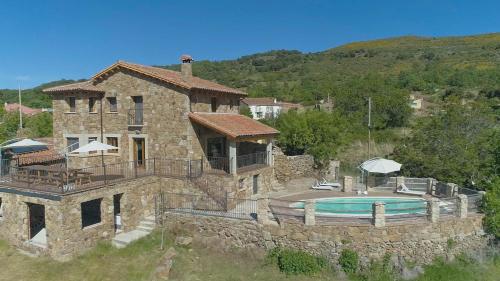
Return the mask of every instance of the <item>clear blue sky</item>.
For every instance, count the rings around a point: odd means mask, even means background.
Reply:
[[[319,0],[255,1],[219,0],[201,1],[140,1],[124,0],[74,1],[42,1],[2,0],[0,6],[0,88],[16,88],[19,80],[24,88],[63,78],[72,79],[87,78],[119,59],[145,64],[176,64],[181,54],[188,53],[198,60],[222,60],[274,49],[295,49],[306,52],[319,51],[349,42],[405,35],[439,36],[462,35],[496,32],[500,31],[500,1],[450,1],[446,0],[390,1],[375,0],[357,1],[325,1]]]

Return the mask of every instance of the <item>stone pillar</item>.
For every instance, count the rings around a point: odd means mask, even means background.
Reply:
[[[446,194],[447,197],[454,197],[457,192],[458,192],[458,188],[456,184],[452,183],[447,183],[447,187]]]
[[[315,201],[313,200],[306,200],[304,207],[305,219],[305,224],[306,226],[315,225]]]
[[[270,166],[274,166],[273,148],[273,140],[269,138],[268,140],[267,138],[267,145],[266,149],[267,159],[267,164]]]
[[[257,217],[258,223],[263,224],[268,224],[269,222],[268,215],[268,211],[269,199],[266,197],[262,197],[257,200]]]
[[[439,199],[435,198],[431,198],[427,200],[427,210],[428,220],[433,223],[438,222],[439,220],[440,210],[439,203]]]
[[[375,227],[384,227],[385,225],[385,203],[383,202],[374,202],[372,206],[372,210],[373,224]]]
[[[353,178],[350,176],[344,176],[343,181],[343,187],[342,191],[345,192],[352,192],[353,188]]]
[[[466,195],[462,194],[461,194],[457,196],[457,216],[460,218],[465,218],[467,217],[468,207],[468,199]]]
[[[435,195],[435,191],[434,180],[432,178],[428,178],[427,181],[427,193],[433,195],[433,196]]]
[[[396,190],[401,187],[402,183],[403,185],[405,181],[405,178],[401,176],[397,176],[399,177],[396,177]]]
[[[229,168],[230,174],[235,175],[237,174],[237,160],[236,143],[234,140],[230,140],[229,143]]]

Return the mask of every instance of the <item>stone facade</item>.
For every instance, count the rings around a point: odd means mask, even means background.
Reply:
[[[290,156],[284,155],[282,151],[278,148],[276,146],[273,150],[274,160],[274,164],[276,177],[279,182],[286,182],[296,178],[306,177],[310,177],[315,175],[316,173],[314,169],[314,157],[310,155],[304,155]]]
[[[378,259],[387,254],[420,264],[429,264],[436,256],[457,255],[463,252],[479,250],[485,247],[489,241],[482,229],[482,215],[474,214],[464,219],[454,218],[442,219],[436,223],[422,222],[399,224],[388,224],[382,227],[377,227],[370,225],[305,225],[300,223],[270,224],[264,224],[251,220],[239,220],[226,218],[197,216],[167,213],[165,223],[167,229],[182,229],[191,231],[202,243],[224,249],[239,248],[271,248],[278,246],[300,249],[318,255],[324,256],[336,263],[340,253],[345,248],[354,249],[366,263],[371,259]],[[448,246],[450,238],[456,242],[452,247]]]
[[[0,236],[19,248],[48,255],[57,259],[67,259],[95,245],[99,240],[109,240],[115,236],[113,195],[122,194],[120,204],[122,227],[122,231],[129,231],[136,228],[140,220],[148,216],[154,215],[154,196],[162,191],[177,192],[188,192],[192,193],[196,191],[189,181],[148,176],[147,177],[70,195],[50,197],[3,190],[0,192],[3,208],[3,216],[0,221]],[[29,243],[28,203],[33,203],[45,206],[45,224],[47,243],[46,248],[36,247]],[[87,227],[82,227],[82,216],[81,203],[95,199],[101,199],[101,222]]]
[[[119,70],[101,81],[95,86],[105,92],[102,106],[103,110],[103,135],[106,143],[106,137],[114,137],[118,138],[119,153],[106,153],[106,163],[114,163],[133,160],[132,142],[134,138],[145,138],[145,158],[168,158],[199,159],[204,155],[202,146],[187,115],[190,111],[201,112],[211,112],[211,97],[217,98],[217,112],[226,113],[231,112],[236,114],[239,110],[239,95],[219,93],[197,90],[192,92],[127,70]],[[101,118],[100,113],[100,100],[98,94],[92,93],[75,92],[75,93],[53,94],[54,128],[55,150],[63,152],[67,146],[66,138],[71,137],[79,138],[80,146],[87,144],[88,139],[94,137],[100,139]],[[143,118],[143,126],[128,126],[128,112],[135,107],[132,98],[135,96],[142,96],[144,109]],[[90,166],[99,164],[101,160],[100,154],[91,155],[72,156],[70,162],[77,166]],[[69,105],[67,101],[69,97],[76,97],[76,112],[69,112]],[[108,98],[115,97],[117,101],[117,112],[111,112]],[[94,112],[89,112],[89,98],[97,98]]]

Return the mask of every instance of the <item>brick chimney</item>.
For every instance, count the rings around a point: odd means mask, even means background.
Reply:
[[[192,76],[192,62],[193,60],[191,56],[189,55],[182,55],[181,58],[181,74],[183,79],[185,80],[189,80]]]

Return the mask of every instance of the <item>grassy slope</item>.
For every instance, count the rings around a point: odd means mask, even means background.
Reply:
[[[68,262],[58,262],[45,258],[31,258],[20,254],[4,242],[0,240],[0,280],[37,280],[41,281],[56,280],[63,280],[67,281],[76,280],[152,280],[154,271],[164,252],[159,250],[160,237],[159,232],[153,234],[132,244],[128,247],[120,250],[113,248],[107,243],[103,243],[83,255]],[[294,281],[345,280],[333,272],[328,270],[317,276],[312,277],[300,276],[287,276],[279,272],[276,266],[265,263],[260,252],[235,252],[227,254],[221,254],[196,245],[192,248],[176,247],[178,254],[175,258],[169,280],[188,281],[200,280],[207,281],[251,281],[284,280]],[[500,261],[498,260],[482,265],[456,262],[452,264],[438,263],[428,268],[425,273],[417,281],[494,281],[500,273]],[[368,278],[360,278],[354,277],[350,280],[369,280],[389,281],[393,279],[387,275],[372,272],[367,274]],[[167,236],[166,249],[173,244],[171,236]]]

